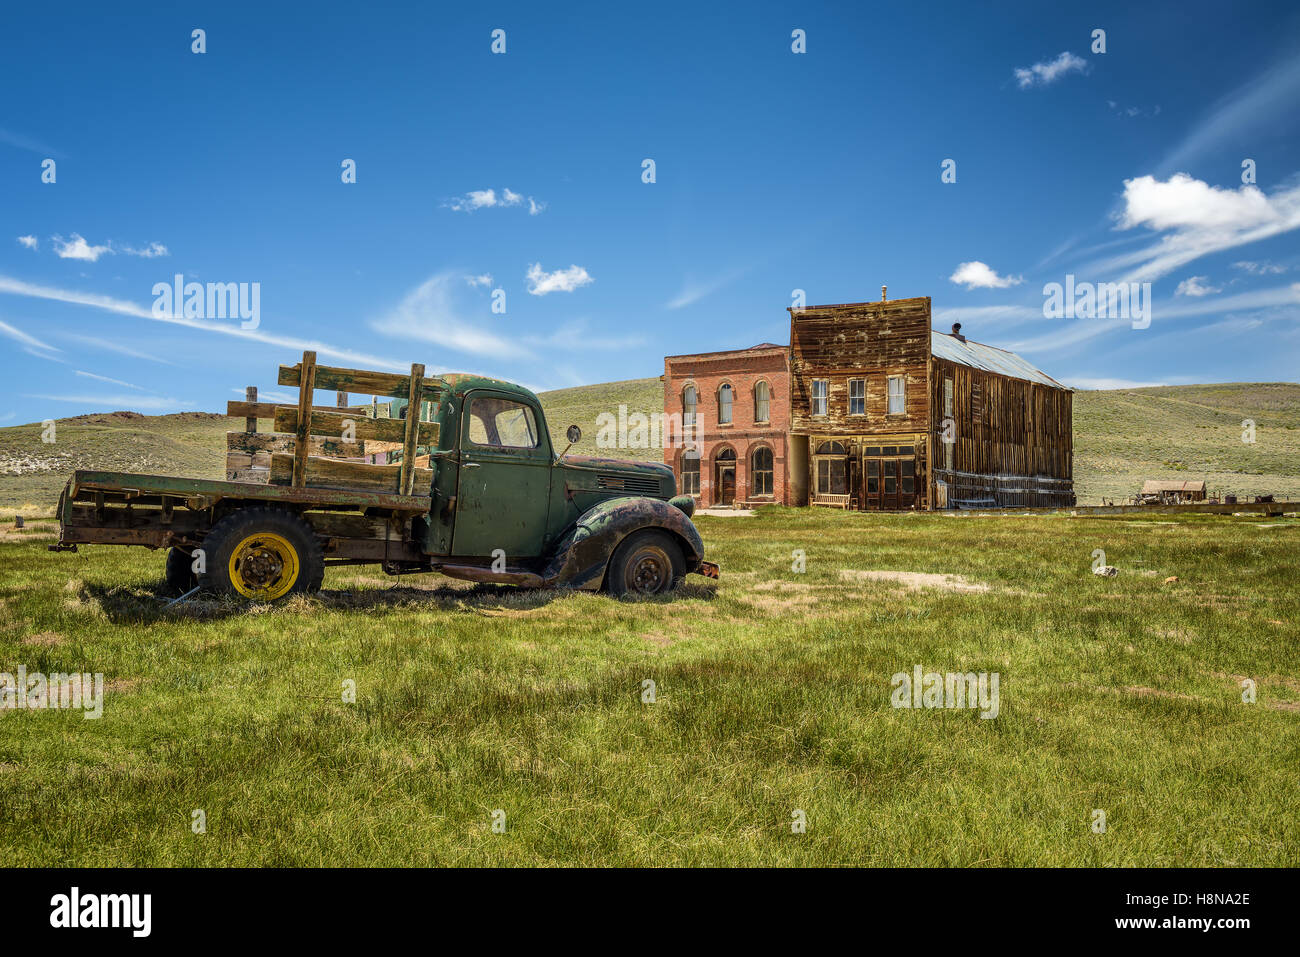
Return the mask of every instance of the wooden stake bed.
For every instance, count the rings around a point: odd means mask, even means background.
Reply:
[[[298,387],[299,395],[295,406],[255,402],[255,390],[250,389],[248,401],[228,403],[228,415],[246,419],[245,431],[227,433],[227,481],[315,489],[363,490],[393,496],[422,498],[426,505],[433,474],[417,451],[438,445],[439,424],[420,421],[420,411],[427,401],[435,408],[447,386],[440,378],[425,379],[422,364],[413,364],[409,375],[317,366],[315,353],[308,351],[298,365],[280,367],[277,382],[281,385]],[[332,408],[313,405],[315,389],[336,390],[341,401],[351,392],[408,400],[406,419],[375,418],[365,406]],[[271,419],[274,432],[257,433],[257,419]],[[400,457],[397,463],[372,461],[378,455]]]

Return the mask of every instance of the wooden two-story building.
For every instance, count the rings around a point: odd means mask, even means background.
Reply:
[[[791,308],[790,383],[790,460],[808,462],[807,502],[865,510],[938,509],[956,507],[1063,506],[1074,504],[1072,473],[1072,391],[1011,352],[965,339],[956,324],[950,334],[932,331],[929,297],[885,301],[881,301]]]

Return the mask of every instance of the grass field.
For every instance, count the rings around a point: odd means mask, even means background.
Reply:
[[[66,711],[0,711],[0,838],[8,865],[422,864],[461,865],[1295,865],[1300,862],[1300,594],[1295,586],[1300,520],[1211,517],[1108,519],[881,516],[767,508],[752,518],[699,518],[702,535],[724,575],[716,584],[694,576],[675,598],[623,604],[599,595],[460,586],[428,575],[390,581],[374,571],[331,570],[321,596],[266,610],[208,601],[164,610],[159,599],[162,554],[103,546],[50,555],[51,522],[0,535],[0,670],[103,672],[108,688],[101,720]],[[999,673],[1000,713],[891,708],[891,675],[926,670]],[[864,574],[883,571],[962,576],[919,589]],[[1112,579],[1090,574],[1096,548],[1121,571]],[[1242,678],[1258,682],[1258,702],[1242,703]],[[1106,833],[1089,830],[1093,809],[1106,811]],[[192,811],[206,812],[206,834],[191,833]],[[341,702],[342,682],[356,681],[357,703]],[[807,833],[791,833],[793,811],[806,813]],[[794,550],[806,550],[806,572],[791,570]],[[642,703],[644,680],[655,681],[656,702]],[[493,811],[505,811],[505,833],[492,833]]]
[[[1256,383],[1164,387],[1075,393],[1075,483],[1080,504],[1098,504],[1105,498],[1125,503],[1146,478],[1206,479],[1210,488],[1249,496],[1271,492],[1280,499],[1300,500],[1300,384]],[[72,468],[97,468],[209,478],[224,477],[225,431],[242,428],[242,422],[206,412],[151,416],[120,412],[58,420],[55,444],[42,444],[40,423],[0,428],[0,506],[36,513],[50,510]],[[647,414],[662,410],[662,385],[656,377],[545,392],[540,395],[554,442],[563,449],[566,426],[577,423],[585,433],[572,452],[662,461],[660,449],[601,450],[596,443],[600,413],[617,414],[619,405]],[[1256,443],[1242,443],[1242,420],[1256,421]]]

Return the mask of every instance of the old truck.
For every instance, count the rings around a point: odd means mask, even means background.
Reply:
[[[317,366],[315,353],[307,352],[299,364],[279,367],[278,384],[298,387],[297,406],[231,401],[226,414],[245,419],[245,430],[228,432],[229,468],[226,481],[76,470],[59,500],[60,540],[51,550],[75,550],[79,544],[123,544],[168,549],[164,576],[176,593],[206,590],[267,603],[318,589],[330,565],[379,564],[388,575],[431,572],[476,582],[607,591],[614,596],[655,595],[672,590],[690,572],[717,579],[717,565],[706,561],[689,496],[676,497],[674,473],[662,464],[568,455],[582,432],[570,425],[566,449],[555,452],[540,403],[531,390],[476,374],[427,377],[419,363],[407,375]],[[328,408],[313,404],[316,389],[375,396],[370,407]],[[398,415],[377,416],[378,396]],[[274,432],[258,432],[258,422],[272,420]],[[236,467],[255,460],[263,462],[262,470]]]

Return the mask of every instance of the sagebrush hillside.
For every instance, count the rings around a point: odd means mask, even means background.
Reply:
[[[1281,498],[1300,499],[1300,385],[1289,383],[1228,383],[1075,393],[1074,411],[1076,491],[1081,504],[1128,500],[1145,478],[1206,479],[1211,489],[1246,495],[1271,493]],[[212,413],[195,412],[149,417],[132,412],[112,412],[57,420],[57,442],[43,444],[40,423],[0,428],[0,508],[50,509],[72,468],[94,468],[207,478],[223,477],[226,431],[240,428],[243,422]],[[573,452],[663,461],[659,448],[601,449],[597,444],[600,414],[618,416],[620,404],[647,415],[662,410],[662,386],[657,376],[540,393],[554,443],[563,449],[566,426],[576,423],[584,432]],[[1243,420],[1255,421],[1255,443],[1242,442]]]

